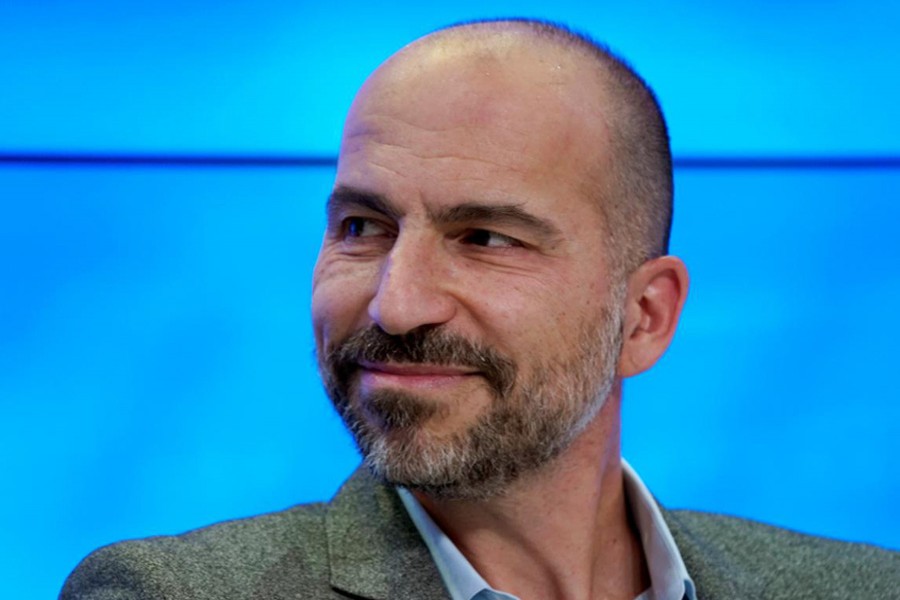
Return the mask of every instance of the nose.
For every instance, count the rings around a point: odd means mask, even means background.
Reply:
[[[369,317],[385,332],[392,335],[403,335],[420,327],[441,325],[452,319],[456,312],[456,301],[449,289],[448,270],[445,266],[438,244],[429,244],[423,240],[416,240],[399,235],[383,264],[377,290],[368,307]]]

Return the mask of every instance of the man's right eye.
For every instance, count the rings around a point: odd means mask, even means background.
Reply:
[[[344,236],[348,238],[356,238],[377,236],[386,234],[386,229],[376,221],[362,217],[350,217],[345,219],[343,224]]]

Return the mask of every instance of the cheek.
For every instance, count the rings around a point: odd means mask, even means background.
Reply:
[[[321,259],[315,267],[311,301],[312,323],[317,347],[321,351],[330,344],[343,339],[368,323],[368,306],[374,294],[372,285],[375,280],[368,272],[372,269],[355,268],[351,265],[338,263]]]
[[[547,278],[546,282],[538,285],[507,286],[503,293],[493,294],[474,305],[472,310],[479,313],[478,319],[490,331],[489,336],[500,351],[511,354],[522,366],[537,361],[545,361],[551,356],[569,355],[585,331],[593,328],[603,319],[602,300],[604,291],[584,280],[577,283]]]
[[[487,332],[487,341],[496,345],[498,350],[514,357],[517,362],[528,362],[529,358],[543,353],[544,349],[557,347],[559,338],[565,334],[560,330],[566,327],[566,304],[560,301],[561,292],[558,288],[539,285],[512,285],[504,286],[501,293],[480,294],[477,299],[470,299],[470,308]]]

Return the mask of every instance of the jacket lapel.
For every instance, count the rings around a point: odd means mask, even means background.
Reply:
[[[724,537],[715,516],[687,511],[668,511],[661,507],[661,511],[675,541],[690,576],[695,585],[698,600],[725,600],[766,598],[760,586],[758,574],[749,572],[733,560],[722,546]]]
[[[361,466],[341,488],[329,505],[326,515],[326,523],[331,571],[331,585],[335,588],[360,597],[378,600],[393,598],[411,598],[449,600],[441,578],[423,541],[394,490],[378,482]]]

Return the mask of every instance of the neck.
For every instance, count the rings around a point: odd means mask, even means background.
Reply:
[[[564,453],[540,471],[523,477],[500,496],[480,501],[434,499],[417,492],[417,497],[432,517],[491,586],[525,600],[532,598],[577,600],[592,598],[632,600],[649,586],[649,577],[639,538],[631,520],[624,493],[620,451],[619,409],[621,387],[617,386],[596,418]]]

